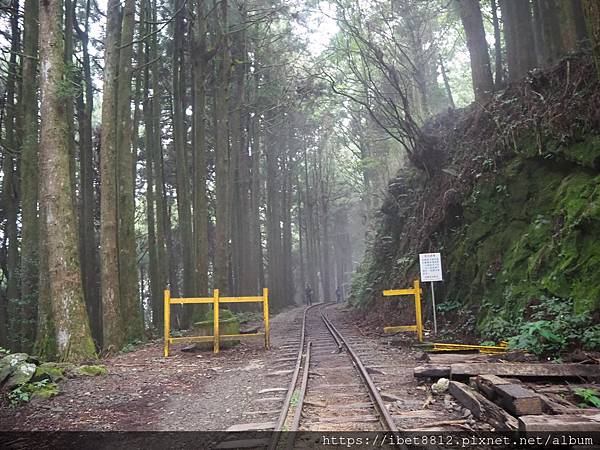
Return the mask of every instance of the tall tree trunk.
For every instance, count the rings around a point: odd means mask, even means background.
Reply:
[[[539,26],[541,34],[541,40],[542,47],[540,52],[541,56],[540,64],[544,67],[553,64],[563,53],[563,49],[561,36],[559,32],[560,26],[558,15],[557,1],[563,0],[534,0],[536,4],[539,16]]]
[[[154,157],[155,136],[152,103],[150,96],[151,78],[150,60],[151,56],[151,42],[148,38],[144,43],[144,89],[143,107],[144,123],[144,147],[146,171],[146,214],[148,237],[149,272],[148,276],[149,282],[150,302],[152,313],[152,323],[155,328],[160,324],[160,316],[162,312],[160,306],[163,302],[162,295],[162,290],[165,286],[161,284],[158,262],[158,253],[156,231]],[[151,5],[149,0],[144,0],[142,17],[149,25],[152,21]],[[151,25],[142,26],[141,35],[151,32]]]
[[[584,8],[590,41],[599,79],[600,79],[600,3],[595,0],[584,0]]]
[[[183,42],[185,29],[183,11],[180,11],[183,0],[174,0],[174,10],[177,11],[174,20],[173,80],[173,124],[174,144],[176,156],[176,184],[178,219],[180,235],[182,240],[183,268],[183,294],[189,297],[194,295],[194,268],[193,255],[194,247],[189,243],[192,243],[191,203],[188,159],[186,147],[186,127],[184,121],[184,101],[185,87],[184,54]]]
[[[255,264],[250,258],[250,241],[247,233],[249,224],[250,202],[250,174],[246,127],[246,111],[245,107],[246,93],[246,87],[245,83],[247,54],[246,49],[246,38],[243,25],[246,20],[245,6],[242,6],[240,12],[239,30],[234,35],[233,47],[234,51],[233,88],[233,101],[231,105],[231,124],[230,128],[231,140],[232,168],[233,204],[231,222],[233,227],[231,244],[236,294],[252,295],[260,293],[254,285],[252,274],[248,268]]]
[[[119,254],[119,293],[122,317],[125,328],[125,339],[129,341],[138,340],[144,338],[144,326],[138,294],[139,291],[135,229],[135,208],[134,199],[135,181],[133,176],[135,165],[135,155],[132,135],[131,98],[133,41],[135,20],[135,0],[125,0],[122,18],[117,85],[117,138],[116,142],[117,160],[118,214],[118,231],[117,238]]]
[[[40,55],[42,69],[41,86],[41,112],[40,177],[41,181],[40,198],[46,210],[45,238],[47,242],[50,292],[58,355],[60,360],[71,361],[90,359],[96,356],[85,307],[78,251],[78,240],[74,209],[70,193],[68,131],[65,103],[61,89],[65,79],[64,46],[62,31],[62,9],[60,0],[48,0],[40,4],[40,34],[46,38],[41,40]]]
[[[17,126],[16,101],[17,91],[17,55],[20,51],[20,32],[18,24],[19,4],[18,0],[12,0],[11,5],[11,51],[7,69],[5,111],[4,125],[5,131],[5,141],[4,145],[8,150],[5,155],[3,169],[4,173],[2,193],[6,220],[6,228],[5,232],[8,239],[7,258],[7,273],[6,288],[7,310],[8,338],[12,350],[21,350],[23,346],[19,319],[21,312],[19,304],[20,293],[19,272],[19,250],[17,221],[19,204],[18,191],[17,164],[16,158],[18,145],[16,132]]]
[[[496,89],[498,89],[503,85],[504,79],[504,70],[502,54],[502,47],[500,23],[498,17],[498,9],[497,0],[491,0],[492,21],[494,30],[494,50],[495,72],[494,84]]]
[[[473,88],[476,101],[482,103],[488,100],[494,88],[491,70],[490,61],[481,12],[478,0],[456,0],[456,2],[461,19],[467,38],[467,45],[470,54],[472,78]]]
[[[77,204],[77,164],[76,147],[74,137],[74,111],[75,105],[72,86],[75,81],[75,74],[73,62],[74,48],[75,0],[64,0],[64,52],[66,84],[67,88],[65,101],[69,156],[69,169],[72,201],[75,209]],[[74,220],[78,221],[79,217],[76,215]]]
[[[83,83],[85,88],[79,96],[78,103],[81,199],[80,208],[80,240],[81,258],[84,290],[87,308],[93,337],[99,347],[102,342],[102,323],[100,299],[98,289],[98,254],[96,230],[94,225],[96,214],[96,201],[94,195],[94,153],[92,132],[93,96],[93,86],[88,46],[89,42],[89,20],[91,8],[91,0],[86,0],[84,31],[78,30],[80,37],[83,55]]]
[[[585,22],[585,17],[583,11],[581,0],[562,0],[559,2],[560,8],[560,28],[564,52],[575,52],[581,49],[587,37]]]
[[[117,82],[119,54],[120,0],[109,0],[107,8],[107,19],[105,43],[104,81],[102,107],[102,123],[100,163],[101,192],[100,251],[101,291],[102,303],[103,335],[103,345],[104,349],[119,350],[124,341],[120,304],[120,296],[117,236],[117,153],[116,149],[117,127],[116,119],[117,115]]]
[[[216,104],[215,117],[216,201],[216,232],[215,255],[215,278],[214,287],[221,290],[226,295],[229,291],[229,255],[230,205],[229,173],[230,169],[230,152],[228,138],[228,102],[231,61],[228,31],[228,0],[222,0],[218,7],[218,22],[219,44],[221,49],[217,64],[217,71],[215,99]]]
[[[21,285],[23,306],[22,323],[22,333],[25,344],[25,350],[30,352],[34,341],[36,328],[38,285],[38,219],[37,215],[38,189],[38,102],[37,89],[38,85],[37,70],[38,44],[39,25],[38,21],[39,13],[38,0],[26,0],[24,7],[24,14],[22,78],[24,87],[21,102],[23,121],[23,139],[21,151],[21,177],[20,184],[22,209],[21,214],[22,227],[21,234],[22,239],[21,250]]]
[[[254,66],[254,99],[255,105],[254,114],[251,120],[252,137],[251,150],[251,181],[250,207],[248,211],[249,217],[249,259],[252,263],[250,267],[245,269],[249,272],[249,279],[252,280],[252,287],[251,291],[259,291],[263,284],[264,275],[263,270],[262,237],[260,219],[261,191],[261,176],[260,172],[261,162],[261,131],[259,90],[260,78],[257,65]]]
[[[152,36],[149,43],[152,63],[149,68],[150,70],[151,84],[153,96],[149,99],[151,108],[152,120],[152,139],[151,152],[156,184],[155,194],[156,208],[156,232],[158,285],[160,290],[167,289],[170,271],[167,250],[167,224],[166,217],[167,211],[162,152],[161,125],[160,82],[159,83],[160,70],[158,54],[157,19],[157,0],[152,0]],[[157,314],[153,319],[154,326],[160,330],[163,323],[164,305],[160,300],[157,306]]]
[[[208,62],[206,36],[205,4],[204,0],[196,0],[196,20],[194,27],[192,60],[194,89],[194,106],[193,110],[194,128],[194,224],[194,228],[196,287],[197,295],[206,295],[208,291],[208,219],[209,215],[206,191],[207,166],[206,157],[206,120],[205,116],[206,100],[205,84],[207,71],[206,66]]]
[[[504,23],[504,31],[507,50],[507,57],[509,76],[509,81],[515,81],[520,79],[526,75],[528,71],[536,66],[535,43],[530,5],[529,1],[517,0],[501,0],[500,4]]]

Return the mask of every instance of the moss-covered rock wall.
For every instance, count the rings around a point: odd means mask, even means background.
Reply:
[[[458,304],[473,313],[477,330],[486,330],[498,316],[509,322],[527,316],[529,307],[548,297],[573,304],[574,313],[595,313],[600,310],[600,127],[600,96],[598,82],[591,76],[588,84],[571,85],[569,81],[594,70],[589,60],[578,60],[578,74],[567,73],[576,63],[564,63],[552,72],[512,87],[493,101],[486,110],[474,109],[437,119],[429,128],[443,144],[445,159],[440,160],[437,172],[428,177],[415,169],[402,171],[390,183],[388,196],[381,210],[376,235],[354,280],[352,302],[370,313],[387,308],[381,300],[381,290],[409,285],[418,274],[418,253],[441,250],[446,280],[438,288],[442,302]],[[394,322],[402,319],[386,314]]]

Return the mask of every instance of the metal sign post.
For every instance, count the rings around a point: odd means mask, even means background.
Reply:
[[[434,334],[438,335],[437,334],[437,327],[436,308],[435,295],[434,286],[434,282],[430,282],[432,299],[433,312],[434,330]]]
[[[443,281],[442,267],[441,262],[441,253],[426,253],[419,256],[421,279],[422,282],[430,282],[431,284],[432,305],[433,311],[434,334],[437,334],[437,324],[436,309],[434,285],[434,281]]]

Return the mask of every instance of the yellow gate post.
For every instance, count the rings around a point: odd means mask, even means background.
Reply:
[[[220,349],[219,340],[219,332],[220,334],[219,325],[219,289],[215,289],[213,297],[213,309],[214,331],[214,344],[213,353],[219,353]]]
[[[169,357],[169,350],[170,328],[170,290],[164,290],[164,357]]]
[[[420,280],[414,280],[413,289],[386,290],[382,292],[383,296],[391,296],[414,295],[416,320],[416,325],[410,325],[385,327],[383,331],[387,333],[406,332],[411,331],[416,332],[419,342],[423,342],[423,326],[422,321],[421,298]]]
[[[414,280],[415,300],[416,322],[418,340],[421,342],[423,341],[423,327],[422,322],[421,299],[421,293],[420,282],[419,278]]]
[[[263,288],[263,311],[264,317],[265,339],[265,348],[268,349],[270,348],[270,332],[269,315],[268,292],[268,288]]]
[[[269,319],[268,288],[264,288],[261,296],[229,297],[221,297],[219,289],[215,289],[212,297],[171,298],[170,290],[164,290],[164,356],[168,358],[170,344],[185,342],[213,342],[213,353],[220,353],[220,340],[236,340],[264,336],[264,344],[266,349],[270,349],[270,328]],[[209,336],[190,336],[170,337],[170,307],[174,304],[213,304],[213,335]],[[221,334],[219,321],[220,319],[220,303],[247,303],[249,302],[263,303],[264,326],[265,330],[264,333],[259,332],[243,334]]]

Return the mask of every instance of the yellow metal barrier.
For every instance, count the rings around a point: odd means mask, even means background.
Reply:
[[[501,341],[498,345],[494,346],[471,345],[469,344],[443,343],[433,343],[433,351],[446,351],[450,352],[461,351],[478,351],[481,353],[493,354],[497,354],[506,353],[508,349],[508,343],[505,341]]]
[[[208,342],[213,341],[214,344],[213,349],[214,353],[219,353],[220,347],[220,340],[236,340],[251,337],[264,336],[265,349],[269,349],[270,345],[270,329],[269,318],[268,289],[264,288],[262,296],[230,297],[220,297],[218,288],[214,290],[213,297],[185,298],[171,298],[169,289],[164,291],[164,356],[169,357],[169,345],[173,343],[186,342]],[[213,336],[204,336],[170,337],[170,306],[174,304],[213,304],[213,312],[214,332]],[[246,303],[249,302],[257,302],[263,304],[264,327],[264,333],[257,332],[257,333],[227,335],[221,335],[219,329],[219,305],[222,303]]]
[[[395,296],[414,295],[416,319],[416,324],[414,325],[387,327],[383,328],[385,333],[407,332],[416,332],[419,342],[423,342],[423,331],[421,305],[421,297],[422,291],[420,287],[420,282],[417,278],[414,282],[414,287],[411,289],[387,290],[383,291],[383,296],[389,297],[390,296]]]

